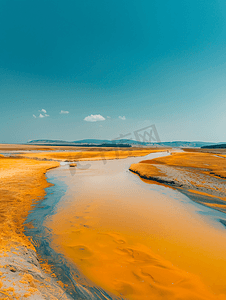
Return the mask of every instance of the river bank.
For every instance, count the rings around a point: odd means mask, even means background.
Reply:
[[[35,202],[44,198],[45,194],[45,190],[50,184],[46,182],[45,172],[60,165],[56,162],[39,162],[34,160],[7,158],[1,155],[0,160],[0,177],[1,181],[0,192],[1,197],[0,200],[0,295],[1,299],[58,299],[72,299],[67,296],[62,288],[62,283],[55,280],[54,275],[48,265],[40,261],[37,255],[36,250],[32,242],[24,233],[24,223],[32,206]]]
[[[137,174],[143,179],[165,185],[178,190],[188,196],[189,198],[198,203],[226,213],[226,190],[225,186],[226,174],[226,161],[224,156],[211,153],[194,152],[188,151],[190,152],[173,153],[168,157],[153,159],[155,160],[143,160],[136,164],[132,164],[129,169],[133,172]]]

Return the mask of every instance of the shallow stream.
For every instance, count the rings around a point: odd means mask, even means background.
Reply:
[[[27,222],[33,224],[34,228],[27,228],[26,233],[37,243],[37,251],[42,259],[47,259],[58,279],[67,285],[66,292],[71,295],[73,299],[114,299],[118,298],[131,299],[172,299],[194,299],[226,299],[226,234],[225,227],[217,220],[226,218],[224,214],[195,203],[184,195],[173,189],[143,181],[136,175],[128,171],[130,165],[145,159],[157,158],[167,153],[154,153],[144,157],[135,157],[123,159],[104,161],[81,162],[77,168],[70,168],[68,163],[47,173],[47,180],[54,185],[48,188],[46,198],[36,205],[29,215]]]

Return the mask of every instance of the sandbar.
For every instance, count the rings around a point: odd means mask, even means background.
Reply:
[[[162,184],[177,189],[188,196],[194,201],[201,204],[215,209],[225,213],[226,211],[226,191],[225,187],[226,171],[226,160],[223,154],[217,156],[215,153],[203,152],[199,152],[197,150],[194,152],[189,151],[187,152],[181,152],[173,153],[169,156],[150,160],[144,160],[136,164],[132,164],[130,167],[130,171],[136,173],[143,179],[148,180],[147,182],[151,183],[152,182]]]

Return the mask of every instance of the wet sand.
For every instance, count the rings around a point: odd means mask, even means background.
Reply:
[[[90,168],[86,170],[70,168],[66,165],[51,171],[50,173],[67,185],[67,191],[57,206],[53,215],[47,218],[45,226],[52,231],[51,246],[57,252],[63,253],[70,263],[78,267],[85,276],[99,286],[125,299],[226,299],[226,278],[225,274],[226,266],[226,241],[225,228],[217,221],[223,214],[216,211],[214,216],[210,209],[195,203],[177,191],[158,185],[149,185],[142,181],[135,175],[128,171],[130,164],[139,162],[141,158],[128,158],[124,160],[113,160],[106,163],[101,162],[91,162]],[[159,154],[151,154],[152,157]]]
[[[144,179],[148,179],[151,182],[157,182],[161,184],[175,188],[189,196],[193,200],[201,204],[221,211],[226,213],[226,189],[225,185],[226,181],[226,160],[223,154],[202,153],[197,151],[195,152],[189,152],[173,153],[169,156],[164,158],[160,158],[153,160],[144,160],[137,164],[132,164],[130,167],[130,171],[134,172]]]
[[[51,275],[54,275],[49,267],[45,262],[41,262],[37,255],[35,248],[32,242],[24,233],[24,223],[34,202],[40,200],[46,195],[45,190],[49,185],[46,180],[45,173],[50,169],[57,167],[60,164],[56,162],[39,162],[34,160],[7,158],[0,156],[0,178],[1,182],[0,191],[0,299],[50,299],[54,300],[59,299],[69,299],[62,288],[61,283],[56,281]]]
[[[34,201],[33,200],[42,199],[45,195],[45,188],[49,186],[46,180],[45,173],[52,168],[59,166],[59,163],[55,162],[40,162],[28,159],[21,159],[7,158],[1,155],[0,160],[0,177],[1,181],[0,192],[1,196],[0,203],[0,234],[2,245],[6,245],[15,239],[19,241],[20,238],[26,245],[32,246],[31,244],[23,233],[23,224]]]

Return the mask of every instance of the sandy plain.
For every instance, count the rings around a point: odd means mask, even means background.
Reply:
[[[172,299],[226,299],[226,294],[222,290],[214,294],[205,284],[194,271],[187,272],[187,261],[172,263],[172,257],[164,257],[164,251],[157,252],[150,242],[156,241],[156,247],[163,247],[160,228],[153,234],[150,225],[155,227],[159,220],[152,216],[154,221],[150,223],[151,207],[147,208],[145,200],[140,202],[132,201],[139,191],[131,187],[132,193],[129,198],[117,189],[117,184],[111,186],[101,195],[101,191],[97,192],[95,177],[89,176],[89,184],[95,192],[86,198],[82,197],[76,204],[76,212],[69,207],[62,209],[54,218],[54,222],[50,222],[50,226],[56,234],[55,243],[61,246],[66,256],[81,268],[82,272],[94,282],[118,296],[128,299],[151,299]],[[32,206],[45,196],[45,188],[49,185],[46,180],[45,174],[47,170],[59,166],[59,161],[77,161],[112,160],[122,158],[147,155],[148,153],[162,151],[162,149],[136,149],[132,151],[127,149],[108,149],[100,151],[96,149],[89,149],[80,153],[76,151],[55,151],[51,147],[51,152],[43,149],[39,152],[18,154],[13,158],[0,157],[1,199],[0,224],[1,228],[0,285],[0,299],[60,299],[69,299],[61,288],[63,284],[55,280],[51,273],[51,266],[41,261],[37,256],[34,244],[24,234],[24,222]],[[225,195],[224,184],[225,166],[224,157],[220,157],[207,153],[174,153],[170,156],[145,161],[131,165],[130,170],[145,178],[145,182],[155,181],[195,196],[198,202],[225,212]],[[181,242],[177,241],[178,236],[167,242],[170,249],[176,253],[183,248],[184,238],[180,234]],[[183,224],[186,229],[186,238],[192,246],[192,231],[200,225],[195,223],[189,228],[185,225],[190,221],[189,217],[184,217]],[[202,249],[205,254],[202,260],[203,267],[211,260],[211,254],[199,245],[197,237],[195,251]],[[169,220],[165,217],[169,224],[166,234],[170,234],[170,229],[180,226],[174,219],[183,219],[176,214],[173,218]],[[221,265],[223,248],[212,255],[216,268]],[[189,247],[184,243],[187,256],[193,263],[199,260]],[[174,209],[167,203],[167,198],[162,197],[170,211]],[[106,201],[110,192],[113,198],[110,204]],[[219,242],[221,235],[215,237],[216,246]],[[124,206],[123,198],[132,205]],[[214,232],[209,232],[210,236],[214,236]],[[18,151],[24,151],[29,149],[23,148]],[[198,230],[201,239],[202,231]],[[149,228],[144,233],[143,228]],[[220,273],[223,277],[224,269]]]
[[[51,267],[39,257],[37,255],[35,245],[24,233],[24,223],[30,210],[34,207],[36,202],[42,200],[46,194],[45,189],[50,185],[46,180],[45,173],[49,170],[59,166],[59,161],[69,160],[73,161],[81,159],[103,160],[108,159],[123,158],[132,155],[146,155],[151,150],[138,150],[130,152],[126,151],[114,151],[110,148],[98,150],[95,148],[84,148],[85,152],[74,152],[76,147],[51,147],[27,145],[11,145],[1,144],[0,151],[5,154],[14,156],[12,157],[6,157],[0,153],[0,178],[1,182],[0,191],[0,283],[0,299],[69,299],[62,289],[62,282],[58,282],[54,279],[55,275],[51,271]],[[81,147],[75,151],[81,151]],[[34,154],[29,152],[35,151]]]
[[[135,148],[131,149],[121,148],[104,148],[100,149],[93,147],[95,148],[87,148],[80,151],[72,151],[68,152],[68,151],[49,152],[29,153],[19,154],[18,157],[23,157],[42,160],[47,160],[64,161],[69,162],[88,161],[104,160],[103,161],[114,159],[123,159],[129,157],[144,156],[150,153],[155,152],[159,152],[164,151],[161,149],[145,148]]]

